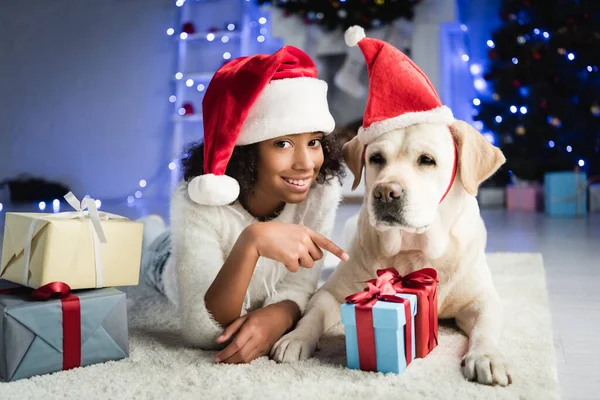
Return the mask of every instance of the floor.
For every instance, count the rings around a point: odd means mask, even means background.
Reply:
[[[488,229],[487,252],[541,252],[544,256],[553,320],[558,375],[564,399],[582,400],[587,399],[597,399],[600,391],[600,325],[600,214],[575,219],[551,218],[541,214],[510,212],[503,210],[481,210]],[[138,203],[135,207],[106,205],[107,211],[127,216],[132,219],[148,213],[168,214],[168,207],[165,202],[153,204]],[[338,243],[342,242],[344,222],[359,211],[359,204],[346,204],[340,206],[332,239]],[[3,231],[4,218],[0,214],[0,227]],[[12,211],[11,207],[5,205],[3,212]],[[25,207],[20,210],[31,210]]]

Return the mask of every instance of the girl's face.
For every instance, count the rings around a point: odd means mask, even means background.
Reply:
[[[256,192],[287,203],[301,203],[307,196],[310,188],[315,182],[324,161],[324,156],[321,143],[324,134],[318,132],[283,136],[258,143],[258,174],[256,186]]]

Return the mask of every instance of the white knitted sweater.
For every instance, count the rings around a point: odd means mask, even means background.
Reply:
[[[178,306],[181,318],[182,335],[189,344],[204,349],[216,349],[221,347],[214,342],[224,329],[212,317],[205,307],[204,296],[232,249],[241,232],[257,220],[243,208],[239,202],[224,206],[203,206],[191,201],[187,193],[187,183],[182,183],[175,192],[171,201],[171,217],[173,253],[166,265],[163,277],[167,298]],[[258,261],[246,295],[241,315],[258,308],[285,300],[293,300],[303,312],[310,296],[316,289],[323,260],[316,263],[313,269],[301,269],[296,273],[291,273],[280,263],[261,257]],[[304,225],[326,236],[331,236],[335,215],[341,196],[341,188],[336,178],[329,184],[318,184],[311,189],[306,200],[300,204],[287,204],[281,213],[274,221]]]

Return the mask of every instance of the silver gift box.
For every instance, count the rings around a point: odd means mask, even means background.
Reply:
[[[38,375],[61,371],[63,366],[63,353],[62,306],[60,300],[37,301],[31,298],[30,293],[26,292],[15,294],[0,294],[0,309],[2,313],[0,317],[0,381],[13,381]],[[92,290],[83,290],[72,292],[79,297],[81,313],[81,366],[126,358],[129,354],[128,341],[128,326],[125,294],[113,288]]]

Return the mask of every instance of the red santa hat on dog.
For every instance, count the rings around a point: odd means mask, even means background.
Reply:
[[[329,111],[327,100],[327,83],[317,79],[317,71],[314,63],[306,53],[292,46],[286,46],[271,55],[262,54],[234,59],[219,69],[212,78],[203,99],[204,143],[204,174],[193,178],[188,184],[188,194],[194,202],[205,205],[226,205],[238,199],[240,189],[238,181],[224,174],[235,146],[246,145],[290,134],[309,132],[321,132],[328,134],[334,130],[335,122]]]
[[[450,124],[454,122],[454,117],[450,109],[442,104],[440,98],[426,75],[403,53],[389,44],[380,40],[366,37],[364,30],[361,26],[352,26],[345,32],[345,40],[347,45],[352,47],[359,46],[366,61],[370,80],[368,98],[364,115],[363,126],[359,129],[358,136],[361,143],[365,146],[384,133],[419,123],[433,123]]]

